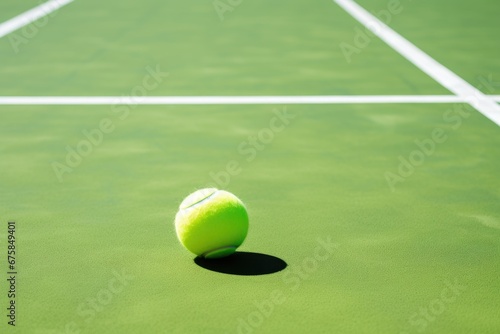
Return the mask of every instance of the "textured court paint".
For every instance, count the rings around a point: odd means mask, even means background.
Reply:
[[[254,333],[419,333],[407,320],[439,297],[448,279],[468,287],[427,329],[426,333],[498,333],[500,233],[492,223],[499,218],[499,128],[477,113],[457,124],[442,120],[452,105],[405,105],[364,105],[288,106],[297,117],[252,159],[249,154],[238,154],[238,146],[268,126],[276,106],[128,106],[129,116],[121,121],[112,106],[0,106],[0,221],[17,220],[21,268],[19,332],[24,333],[193,333],[237,333],[238,319],[249,319],[278,290],[285,298]],[[283,1],[247,0],[221,24],[210,2],[85,0],[68,6],[15,56],[7,38],[0,39],[0,92],[10,96],[130,95],[133,88],[142,83],[146,66],[158,64],[172,75],[148,96],[267,95],[403,95],[450,94],[376,38],[348,65],[337,44],[354,41],[356,21],[330,1],[289,1],[284,11]],[[182,195],[213,182],[210,173],[223,171],[231,159],[240,162],[242,170],[226,188],[244,198],[252,218],[252,230],[241,251],[267,253],[287,261],[288,267],[275,275],[242,277],[218,274],[196,266],[178,244],[172,221]],[[444,63],[471,82],[478,75],[498,74],[498,18],[491,0],[468,2],[437,0],[404,2],[409,14],[394,20],[395,28]],[[108,116],[116,127],[60,185],[49,164],[66,159],[66,145],[73,147],[86,138],[81,131],[94,129]],[[406,157],[418,148],[414,141],[429,138],[436,127],[445,129],[448,139],[391,194],[382,173],[398,169],[399,155]],[[317,254],[318,238],[329,237],[339,245],[303,280],[293,273]],[[131,278],[120,292],[93,314],[86,302],[104,295],[115,276]],[[8,0],[0,2],[0,18],[7,3],[16,8],[7,19],[28,9],[25,2]],[[0,333],[12,330],[0,322]],[[0,245],[7,235],[0,227]],[[0,304],[4,306],[5,294],[0,293]],[[369,0],[387,6],[388,1]]]
[[[147,92],[146,96],[169,96],[354,95],[397,95],[450,94],[419,70],[411,67],[385,44],[374,38],[369,48],[349,65],[338,47],[341,42],[351,42],[356,34],[351,16],[329,2],[317,1],[313,4],[302,1],[289,2],[284,16],[282,0],[262,0],[248,1],[221,23],[210,1],[120,1],[78,0],[66,7],[15,55],[7,37],[0,40],[0,91],[2,96],[117,96],[134,94],[133,89],[142,85],[148,66],[170,73],[161,84]]]
[[[23,333],[64,331],[65,324],[75,321],[82,333],[237,333],[238,318],[247,318],[278,289],[285,299],[255,332],[268,333],[342,333],[346,334],[418,332],[407,319],[440,296],[447,280],[467,285],[467,289],[428,328],[428,332],[468,334],[473,330],[485,334],[497,334],[500,323],[498,312],[500,230],[486,226],[475,217],[500,217],[499,198],[500,141],[498,127],[474,111],[456,130],[442,116],[452,105],[353,105],[321,106],[289,106],[297,118],[249,162],[249,154],[238,154],[238,145],[270,125],[273,106],[226,106],[140,106],[124,121],[109,113],[116,129],[60,184],[49,165],[66,157],[66,144],[75,147],[84,137],[81,130],[94,128],[109,109],[105,106],[3,106],[0,125],[1,158],[0,163],[1,204],[0,221],[17,220],[22,281],[19,287],[20,322]],[[225,188],[244,199],[251,218],[251,230],[241,250],[272,255],[285,260],[289,267],[276,274],[252,277],[219,274],[196,266],[176,238],[173,220],[184,195],[213,182],[209,173],[223,171],[231,159],[238,162],[242,170]],[[385,171],[397,171],[400,155],[405,157],[418,148],[414,141],[427,139],[438,126],[449,136],[392,194],[384,178]],[[114,270],[136,276],[93,317],[78,314],[78,307],[107,288]],[[302,266],[312,265],[319,239],[328,237],[339,245],[308,273]],[[298,279],[298,268],[308,279]],[[5,231],[0,228],[0,240],[5,240]]]

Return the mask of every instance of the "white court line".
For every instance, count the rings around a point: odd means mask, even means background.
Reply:
[[[403,103],[420,103],[424,104],[435,103],[466,103],[469,101],[458,96],[448,95],[419,95],[357,96],[354,95],[350,96],[148,96],[142,97],[124,96],[22,96],[0,97],[0,105],[251,105],[264,104],[380,104]],[[500,96],[492,96],[491,98],[500,102]]]
[[[368,29],[376,35],[404,57],[443,86],[464,100],[488,118],[500,126],[500,106],[494,100],[487,96],[421,50],[382,22],[355,2],[351,0],[333,0]]]
[[[19,15],[5,22],[0,24],[0,38],[1,38],[43,17],[68,4],[75,0],[50,0]]]

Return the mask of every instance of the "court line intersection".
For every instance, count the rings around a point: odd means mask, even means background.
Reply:
[[[359,22],[402,56],[413,64],[444,87],[467,102],[466,102],[492,121],[500,126],[500,107],[496,102],[453,72],[441,64],[396,32],[365,9],[352,0],[332,0]]]
[[[352,0],[332,0],[401,55],[455,95],[404,95],[316,96],[145,96],[141,97],[129,96],[0,96],[0,105],[229,105],[262,104],[341,104],[394,103],[467,103],[495,123],[500,126],[500,106],[496,103],[500,101],[500,96],[492,96],[484,94],[421,50],[389,27],[362,7]],[[50,0],[0,24],[0,38],[9,34],[41,18],[74,1],[75,0]]]

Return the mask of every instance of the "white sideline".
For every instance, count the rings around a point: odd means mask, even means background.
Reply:
[[[246,105],[269,104],[379,104],[402,103],[420,103],[424,104],[437,103],[466,103],[469,101],[458,96],[448,95],[389,95],[385,96],[381,95],[365,96],[348,95],[346,96],[146,96],[142,97],[128,96],[10,96],[0,96],[0,105]],[[495,96],[496,100],[500,102],[500,96]]]
[[[332,0],[334,1],[368,29],[376,35],[404,57],[443,86],[458,96],[476,109],[496,124],[500,126],[500,106],[494,100],[487,96],[431,57],[400,35],[352,0]]]
[[[31,23],[55,11],[63,6],[68,4],[75,0],[50,0],[19,15],[5,22],[0,24],[0,38],[1,38]]]

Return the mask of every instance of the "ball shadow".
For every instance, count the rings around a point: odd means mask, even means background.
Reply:
[[[206,259],[201,257],[197,257],[193,260],[197,265],[203,268],[220,273],[246,276],[271,274],[281,271],[287,267],[287,263],[283,260],[274,256],[259,253],[245,252],[236,252],[228,257],[217,259]]]

